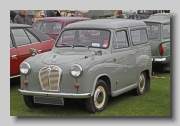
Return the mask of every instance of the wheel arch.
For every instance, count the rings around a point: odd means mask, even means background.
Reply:
[[[93,95],[95,90],[96,84],[98,80],[102,80],[107,84],[108,90],[108,94],[111,95],[111,82],[110,77],[106,74],[102,74],[98,76],[97,76],[95,80],[94,79],[93,88],[91,94],[92,97]]]
[[[146,81],[146,86],[145,91],[150,91],[150,82],[151,74],[149,70],[145,70],[143,71],[146,75],[146,79],[147,83]]]

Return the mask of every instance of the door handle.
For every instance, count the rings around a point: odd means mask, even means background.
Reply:
[[[40,53],[43,51],[41,50],[36,51],[39,53]]]
[[[12,55],[12,57],[11,55],[12,59],[17,59],[17,55]]]
[[[114,58],[113,61],[116,62],[116,58]]]

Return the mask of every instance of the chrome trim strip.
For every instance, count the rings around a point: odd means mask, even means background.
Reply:
[[[10,78],[20,77],[22,75],[17,75],[15,76],[11,76]]]
[[[23,95],[38,96],[50,97],[57,98],[90,98],[91,96],[91,94],[89,93],[78,94],[74,93],[59,93],[45,92],[37,92],[24,90],[18,89],[18,92]]]

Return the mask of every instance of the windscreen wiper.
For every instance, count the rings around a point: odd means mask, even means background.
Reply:
[[[90,46],[80,44],[76,45],[72,45],[75,47],[85,47],[89,49],[89,47],[92,47]]]
[[[69,45],[66,43],[61,43],[63,44],[59,44],[61,45],[69,47],[73,47],[71,48],[75,47],[73,45]]]

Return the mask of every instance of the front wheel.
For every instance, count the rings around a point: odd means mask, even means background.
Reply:
[[[96,112],[100,112],[104,110],[108,102],[108,89],[106,83],[102,80],[98,80],[96,86],[94,93],[94,94],[91,98],[87,99],[85,105],[86,105],[86,109],[90,112],[94,113]]]

